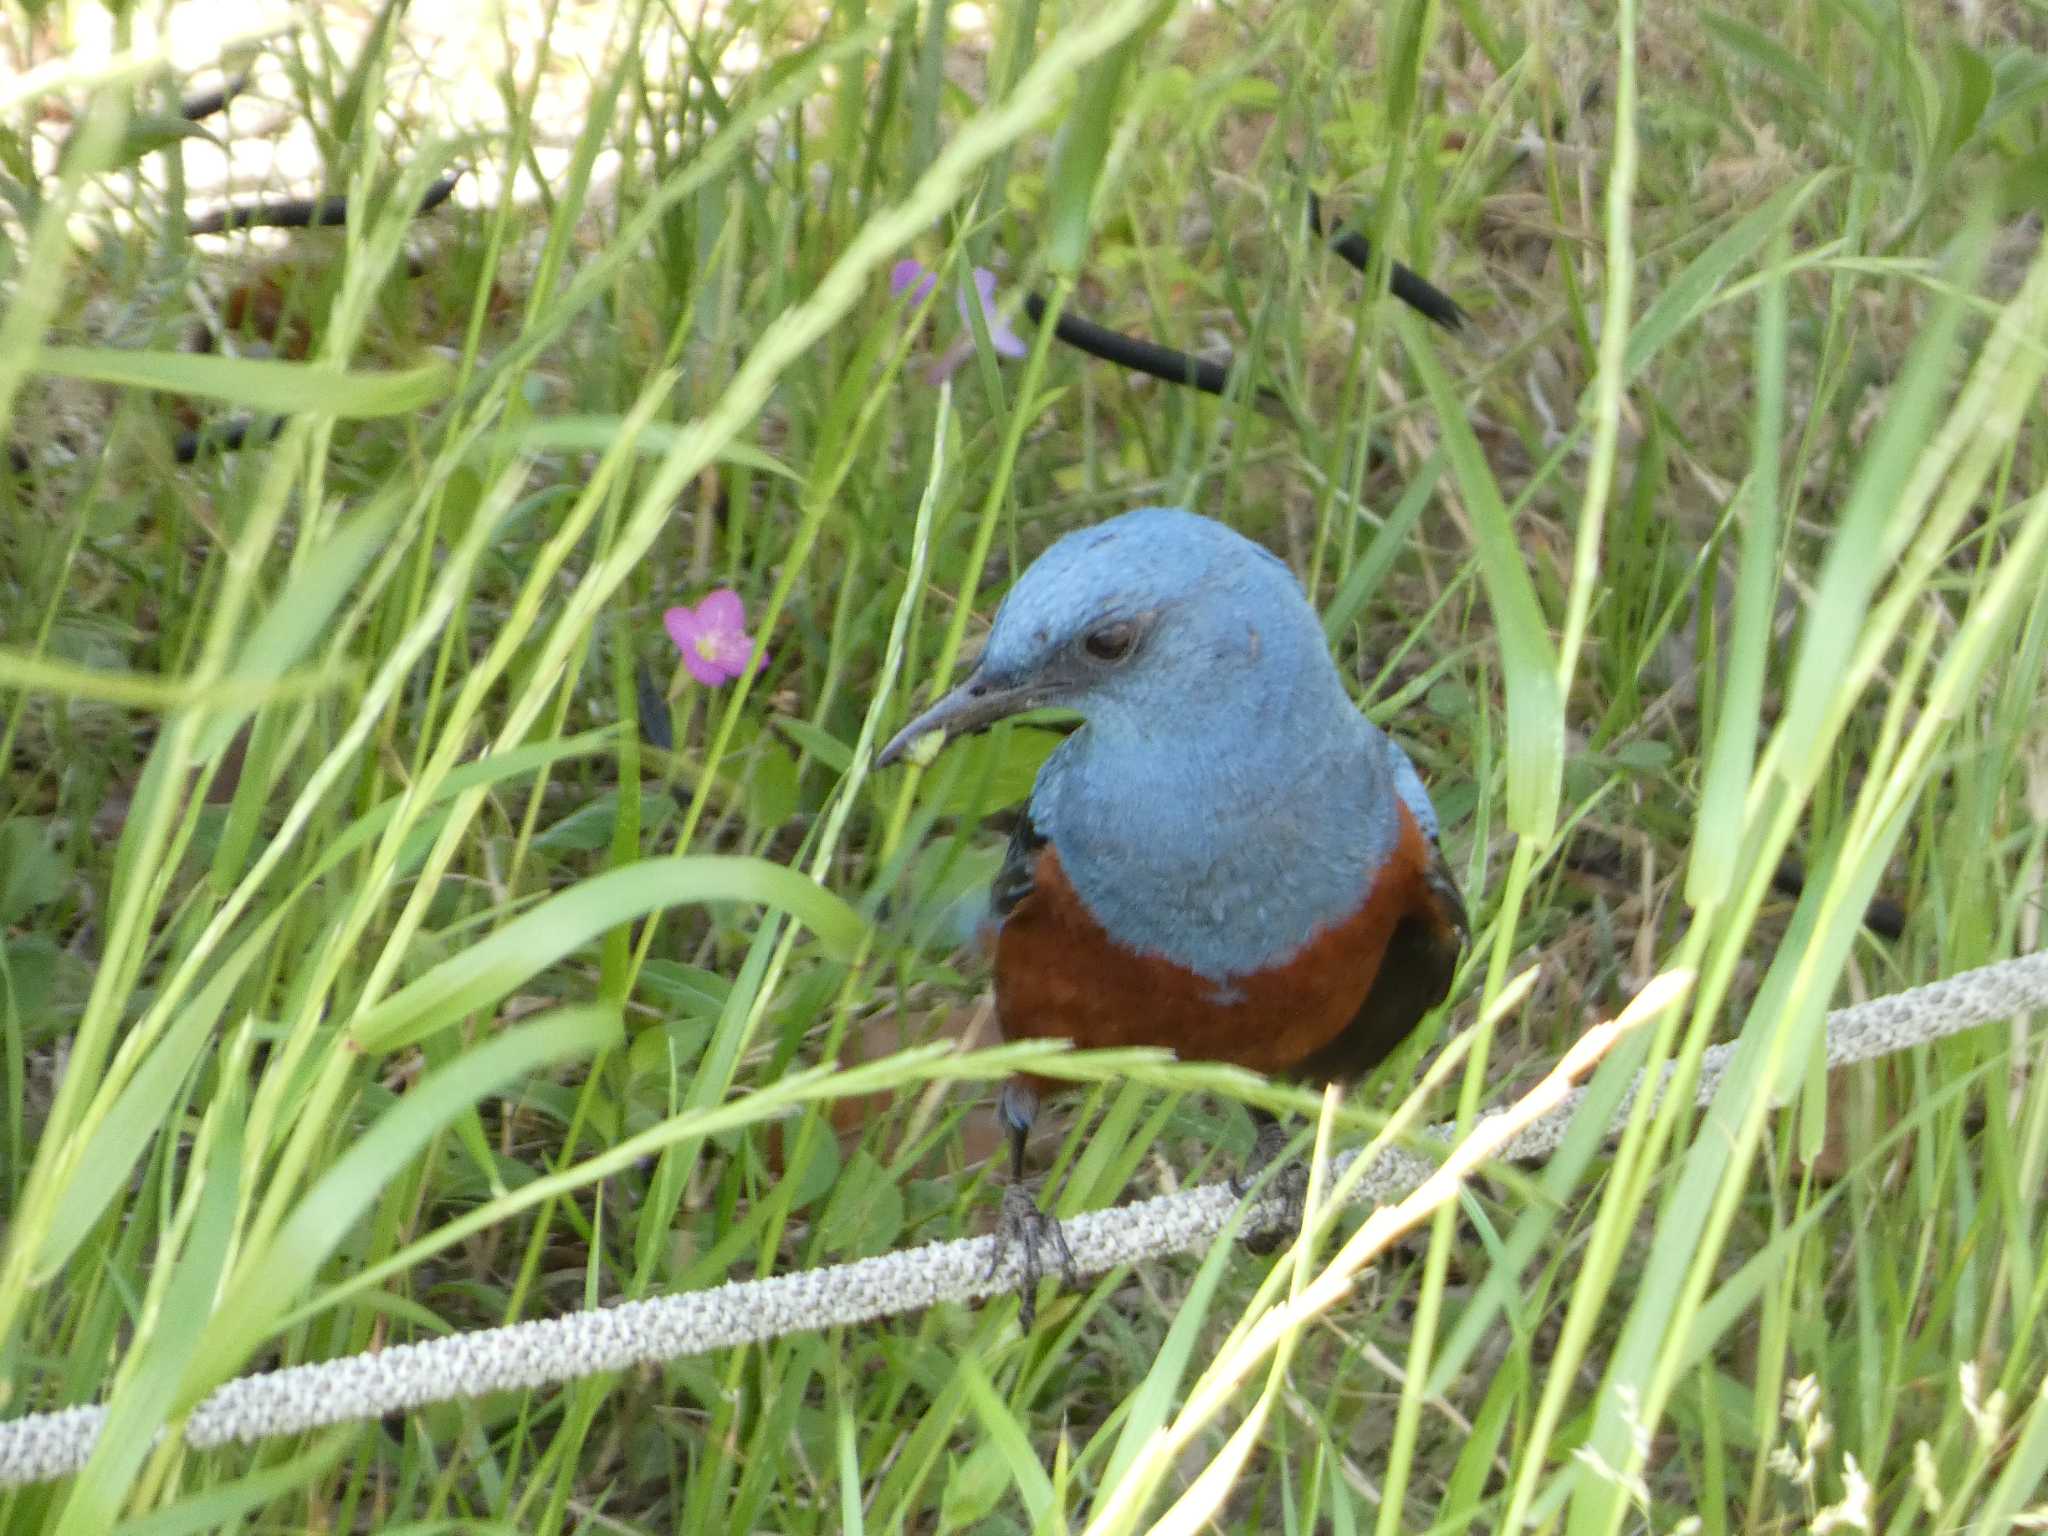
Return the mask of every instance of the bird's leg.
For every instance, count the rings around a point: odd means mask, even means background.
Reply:
[[[1025,1183],[1026,1142],[1039,1105],[1036,1093],[1013,1081],[1004,1085],[999,1102],[999,1113],[1010,1135],[1011,1177],[1004,1189],[989,1274],[994,1275],[1014,1243],[1021,1248],[1020,1325],[1028,1331],[1035,1321],[1036,1293],[1045,1268],[1045,1252],[1049,1248],[1067,1285],[1079,1283],[1072,1255],[1059,1221],[1040,1209]]]
[[[1309,1174],[1304,1162],[1295,1158],[1276,1170],[1264,1199],[1280,1202],[1283,1214],[1279,1225],[1261,1232],[1248,1234],[1242,1240],[1253,1253],[1266,1254],[1276,1251],[1300,1226],[1304,1214]],[[1234,1193],[1242,1198],[1257,1181],[1261,1174],[1284,1155],[1292,1138],[1284,1125],[1272,1114],[1256,1107],[1249,1107],[1256,1129],[1254,1148],[1244,1170],[1230,1181]]]

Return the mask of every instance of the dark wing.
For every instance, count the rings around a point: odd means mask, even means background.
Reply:
[[[1036,829],[1027,806],[1020,809],[1003,862],[992,883],[990,898],[990,915],[999,924],[1032,892],[1039,855],[1048,839]]]
[[[1414,820],[1426,844],[1423,880],[1434,923],[1442,936],[1456,940],[1452,947],[1453,963],[1469,936],[1469,918],[1452,872],[1440,848],[1438,816],[1426,788],[1408,755],[1390,740],[1388,744],[1396,793]],[[1448,990],[1448,976],[1443,986]]]
[[[1446,998],[1469,933],[1469,919],[1452,872],[1435,838],[1426,836],[1426,859],[1422,871],[1423,901],[1401,918],[1390,935],[1377,974],[1356,1015],[1336,1039],[1299,1065],[1295,1074],[1306,1080],[1352,1081],[1362,1077],[1394,1051],[1422,1019]]]
[[[1449,932],[1456,937],[1454,955],[1461,952],[1470,935],[1469,916],[1451,869],[1436,838],[1430,837],[1429,842],[1429,860],[1425,868],[1425,882],[1431,895],[1435,900]]]

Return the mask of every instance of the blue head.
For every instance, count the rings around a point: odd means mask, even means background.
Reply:
[[[1217,522],[1177,509],[1147,508],[1063,537],[1026,570],[1002,605],[976,671],[884,749],[884,763],[932,731],[958,736],[1027,709],[1055,705],[1081,714],[1085,724],[1049,759],[1035,787],[1030,810],[1089,909],[1121,940],[1222,980],[1290,955],[1318,927],[1353,913],[1397,833],[1397,795],[1434,827],[1407,760],[1356,711],[1330,658],[1319,621],[1288,568],[1267,551]]]

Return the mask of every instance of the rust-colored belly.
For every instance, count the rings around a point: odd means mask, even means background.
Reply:
[[[1343,1036],[1376,1012],[1366,1007],[1398,932],[1409,943],[1422,916],[1430,929],[1444,926],[1424,876],[1430,848],[1404,807],[1401,837],[1359,911],[1318,931],[1289,959],[1263,972],[1216,983],[1159,957],[1134,954],[1115,945],[1076,893],[1050,843],[1040,853],[1032,889],[1003,920],[996,942],[997,1015],[1006,1038],[1065,1038],[1084,1048],[1142,1045],[1171,1048],[1183,1059],[1221,1061],[1279,1077],[1307,1070],[1340,1079],[1376,1062],[1442,996],[1442,989],[1398,1025],[1394,1038],[1357,1052],[1344,1047]],[[1383,1034],[1394,1021],[1378,1016],[1374,1032]]]

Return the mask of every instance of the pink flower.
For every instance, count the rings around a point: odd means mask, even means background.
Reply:
[[[996,279],[991,270],[978,266],[972,270],[972,282],[993,349],[1000,356],[1012,358],[1026,357],[1029,348],[997,311],[994,300]],[[908,291],[912,303],[920,303],[932,292],[937,276],[913,258],[904,258],[893,267],[890,279],[892,294],[900,298]],[[969,337],[955,344],[935,363],[928,376],[935,384],[956,371],[972,349],[972,327],[964,285],[955,297],[962,324],[969,329]]]
[[[672,607],[663,614],[663,622],[693,679],[706,686],[719,686],[766,665],[768,658],[745,632],[744,602],[733,589],[725,588],[708,593],[695,607]]]

